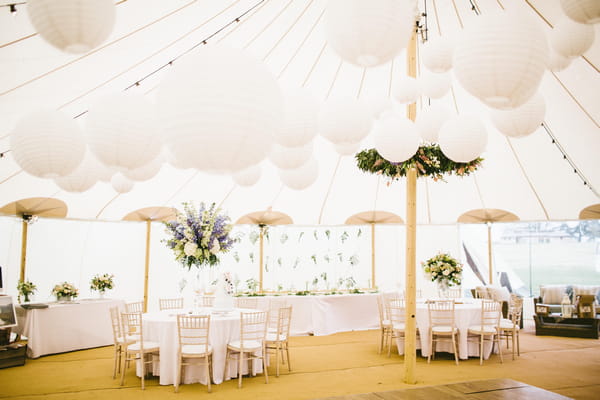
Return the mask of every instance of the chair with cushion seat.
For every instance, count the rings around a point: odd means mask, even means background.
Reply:
[[[177,376],[174,384],[175,392],[178,392],[183,366],[196,365],[204,365],[207,378],[207,386],[208,392],[211,392],[212,369],[212,348],[208,342],[210,326],[210,315],[177,315],[177,325],[179,342],[177,364]]]
[[[451,342],[454,354],[456,366],[458,363],[458,348],[457,344],[458,336],[458,329],[455,323],[455,300],[428,300],[429,333],[429,341],[430,353],[428,356],[428,364],[431,359],[435,357],[436,345],[439,342]]]
[[[468,335],[467,340],[474,339],[479,343],[480,365],[483,365],[484,351],[484,344],[486,341],[491,343],[493,352],[494,343],[498,345],[498,349],[501,362],[503,362],[502,350],[499,339],[501,328],[499,327],[502,309],[501,303],[497,301],[482,299],[481,314],[481,320],[479,324],[472,325],[468,329]]]
[[[162,312],[162,310],[177,309],[183,309],[184,307],[184,299],[182,298],[160,298],[159,301],[159,308]]]
[[[109,310],[111,319],[113,336],[114,346],[114,355],[113,378],[115,380],[117,373],[121,373],[121,361],[124,351],[125,345],[127,344],[134,343],[139,337],[128,335],[123,335],[121,323],[120,318],[120,312],[118,307],[111,307]]]
[[[399,298],[392,298],[387,300],[386,305],[387,313],[390,321],[392,334],[392,338],[404,338],[406,329],[406,312],[405,299]],[[391,354],[391,344],[388,347],[388,358]],[[417,329],[416,334],[418,338],[419,333]]]
[[[449,288],[447,292],[448,294],[448,298],[455,299],[461,298],[462,296],[462,288],[458,287],[459,288]]]
[[[266,339],[266,350],[274,352],[276,360],[276,376],[279,376],[280,355],[283,363],[288,365],[288,371],[291,371],[288,342],[292,311],[292,306],[287,307],[279,307],[277,313],[278,320],[276,330],[275,332],[267,332]]]
[[[215,299],[215,296],[211,296],[205,295],[201,297],[201,303],[202,307],[213,307]]]
[[[254,297],[237,297],[235,303],[237,308],[252,309],[257,309],[258,307],[258,298]]]
[[[159,342],[147,341],[143,339],[142,312],[126,312],[121,314],[122,332],[127,335],[134,336],[138,338],[134,343],[125,343],[124,348],[123,367],[121,377],[121,386],[123,386],[125,381],[125,373],[130,362],[134,362],[139,361],[141,365],[141,387],[145,390],[145,376],[147,372],[146,366],[152,364],[154,355],[158,356],[159,352]]]
[[[388,349],[388,354],[390,354],[391,343],[393,334],[391,322],[388,316],[387,312],[386,305],[388,301],[388,297],[381,295],[377,297],[378,310],[379,316],[380,334],[379,349],[378,353],[381,354],[383,348],[385,345]]]
[[[227,376],[229,367],[229,360],[234,358],[231,356],[237,356],[238,366],[238,387],[242,388],[242,379],[244,362],[248,362],[252,365],[254,359],[262,359],[263,369],[265,377],[265,383],[268,383],[268,375],[266,363],[266,352],[265,343],[267,323],[267,311],[259,311],[255,312],[241,312],[240,335],[240,339],[228,343],[226,353],[224,375]],[[251,367],[249,366],[249,373]]]
[[[520,356],[520,348],[519,335],[522,313],[523,299],[517,296],[511,296],[511,302],[509,303],[508,318],[501,318],[499,326],[500,326],[500,336],[506,337],[507,349],[509,345],[509,336],[512,340],[512,359],[515,360],[515,348],[518,356]]]
[[[279,319],[279,311],[281,308],[288,307],[288,303],[286,299],[270,299],[268,306],[268,318],[267,333],[276,333],[278,329]]]
[[[143,309],[143,301],[138,301],[140,302],[136,302],[126,303],[125,306],[125,311],[129,313],[136,312],[144,312]]]

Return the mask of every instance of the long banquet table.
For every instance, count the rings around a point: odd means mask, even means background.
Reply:
[[[28,338],[27,356],[31,358],[37,358],[44,355],[104,346],[113,344],[113,335],[109,308],[114,307],[124,308],[124,300],[108,299],[83,299],[79,301],[68,303],[48,303],[49,308],[25,309],[19,306],[16,307],[18,324],[14,331]]]

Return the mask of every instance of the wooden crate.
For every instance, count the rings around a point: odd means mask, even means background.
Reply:
[[[16,343],[6,346],[0,346],[0,369],[5,368],[17,366],[21,366],[25,364],[27,345],[22,343]]]

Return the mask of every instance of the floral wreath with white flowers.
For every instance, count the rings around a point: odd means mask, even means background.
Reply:
[[[429,277],[432,282],[444,283],[449,286],[460,285],[462,276],[463,266],[460,262],[447,253],[440,253],[435,256],[421,263],[424,269],[425,274]]]

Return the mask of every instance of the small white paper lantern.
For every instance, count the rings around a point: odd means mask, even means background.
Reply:
[[[564,57],[573,58],[583,55],[586,51],[590,49],[594,41],[595,34],[593,25],[582,24],[575,22],[568,18],[562,17],[550,33],[550,43],[553,50]]]
[[[414,1],[380,0],[328,0],[325,10],[324,25],[327,42],[342,59],[357,65],[367,67],[378,65],[389,61],[397,55],[402,49],[406,47],[415,24],[416,11]]]
[[[452,67],[454,47],[455,47],[455,43],[453,39],[447,36],[442,36],[440,37],[430,38],[419,50],[420,59],[424,66],[430,71],[436,73],[443,73],[449,71]]]
[[[86,138],[92,152],[102,163],[122,171],[134,169],[144,166],[157,157],[161,150],[162,144],[162,134],[154,105],[147,100],[142,95],[123,92],[105,96],[100,99],[90,106],[86,119]]]
[[[116,15],[115,0],[27,0],[27,10],[30,21],[41,37],[56,48],[69,53],[85,53],[93,49],[106,40],[111,33],[115,23]]]
[[[420,90],[418,82],[415,78],[407,76],[402,76],[395,82],[392,91],[393,96],[396,101],[402,104],[407,104],[415,102],[418,98],[420,94]]]
[[[274,133],[281,128],[283,113],[283,99],[276,80],[263,63],[244,52],[221,45],[209,45],[199,49],[177,62],[159,89],[158,98],[159,107],[162,112],[166,132],[165,143],[175,158],[178,167],[193,168],[216,173],[230,173],[244,169],[263,160],[270,151]]]
[[[479,157],[485,150],[487,143],[487,133],[484,125],[480,119],[476,117],[467,115],[460,115],[449,120],[441,127],[439,138],[439,144],[442,151],[448,158],[456,162],[467,163]]]
[[[564,56],[558,53],[552,49],[550,49],[549,55],[548,68],[550,71],[557,72],[561,71],[569,67],[571,63],[572,59]]]
[[[370,95],[365,98],[361,98],[361,102],[366,105],[370,109],[373,121],[381,117],[385,113],[393,111],[394,106],[393,101],[386,96],[381,95],[377,96],[373,95]]]
[[[424,73],[419,77],[418,82],[420,89],[420,91],[424,96],[435,99],[441,98],[449,92],[451,85],[451,79],[450,74],[444,73]]]
[[[441,104],[437,103],[423,109],[418,113],[415,122],[418,132],[423,140],[430,143],[435,143],[438,141],[438,137],[441,126],[454,115],[451,109]]]
[[[252,186],[257,183],[260,178],[262,174],[262,169],[259,163],[256,165],[252,166],[241,171],[234,173],[232,177],[235,183],[241,186],[247,187]]]
[[[319,104],[312,94],[305,89],[300,89],[285,94],[285,98],[284,117],[282,129],[276,131],[274,136],[275,142],[283,146],[292,147],[296,147],[304,145],[310,142],[318,133],[318,124]]]
[[[548,53],[548,48],[545,33],[536,21],[516,10],[486,13],[474,19],[473,23],[464,29],[457,43],[454,53],[454,76],[467,91],[490,107],[502,109],[508,109],[517,107],[524,103],[536,93],[546,68]]]
[[[544,120],[545,114],[545,102],[543,97],[538,93],[527,102],[520,107],[510,110],[490,110],[490,118],[495,127],[503,134],[510,137],[524,137],[536,131]]]
[[[32,175],[43,178],[54,178],[67,175],[72,172],[83,160],[86,149],[84,138],[80,128],[76,121],[55,110],[37,110],[22,117],[17,123],[10,135],[10,146],[12,155],[16,163],[24,170]]]
[[[407,118],[393,115],[388,115],[376,122],[373,132],[373,139],[375,148],[382,157],[391,162],[402,162],[412,157],[418,149],[420,140],[415,124]]]
[[[295,190],[302,190],[312,185],[316,180],[318,176],[318,164],[315,158],[311,157],[305,164],[298,168],[286,170],[279,170],[279,175],[282,182],[285,186]]]
[[[268,157],[271,162],[280,169],[292,169],[297,168],[307,162],[313,153],[313,143],[312,141],[302,146],[296,147],[286,147],[275,144],[272,147]]]
[[[338,154],[342,156],[351,155],[355,154],[358,150],[361,142],[357,142],[355,143],[351,143],[333,144],[334,148]]]
[[[111,178],[111,185],[115,191],[122,194],[130,192],[134,186],[134,182],[124,176],[122,173],[118,172]]]
[[[124,176],[131,180],[136,181],[146,181],[151,179],[158,174],[162,167],[163,163],[163,159],[162,155],[158,155],[155,159],[140,167],[124,171],[123,172]]]
[[[600,22],[600,2],[597,0],[561,0],[560,3],[565,14],[574,21],[576,22],[588,24],[594,24]]]
[[[78,193],[87,191],[94,186],[99,179],[99,176],[102,170],[103,166],[95,157],[91,152],[87,151],[83,160],[75,170],[66,176],[55,178],[54,181],[60,188],[68,192],[73,192]]]
[[[334,144],[353,143],[359,142],[368,135],[371,128],[372,122],[371,113],[368,106],[357,100],[350,98],[333,98],[324,103],[319,116],[319,130],[321,135]]]

